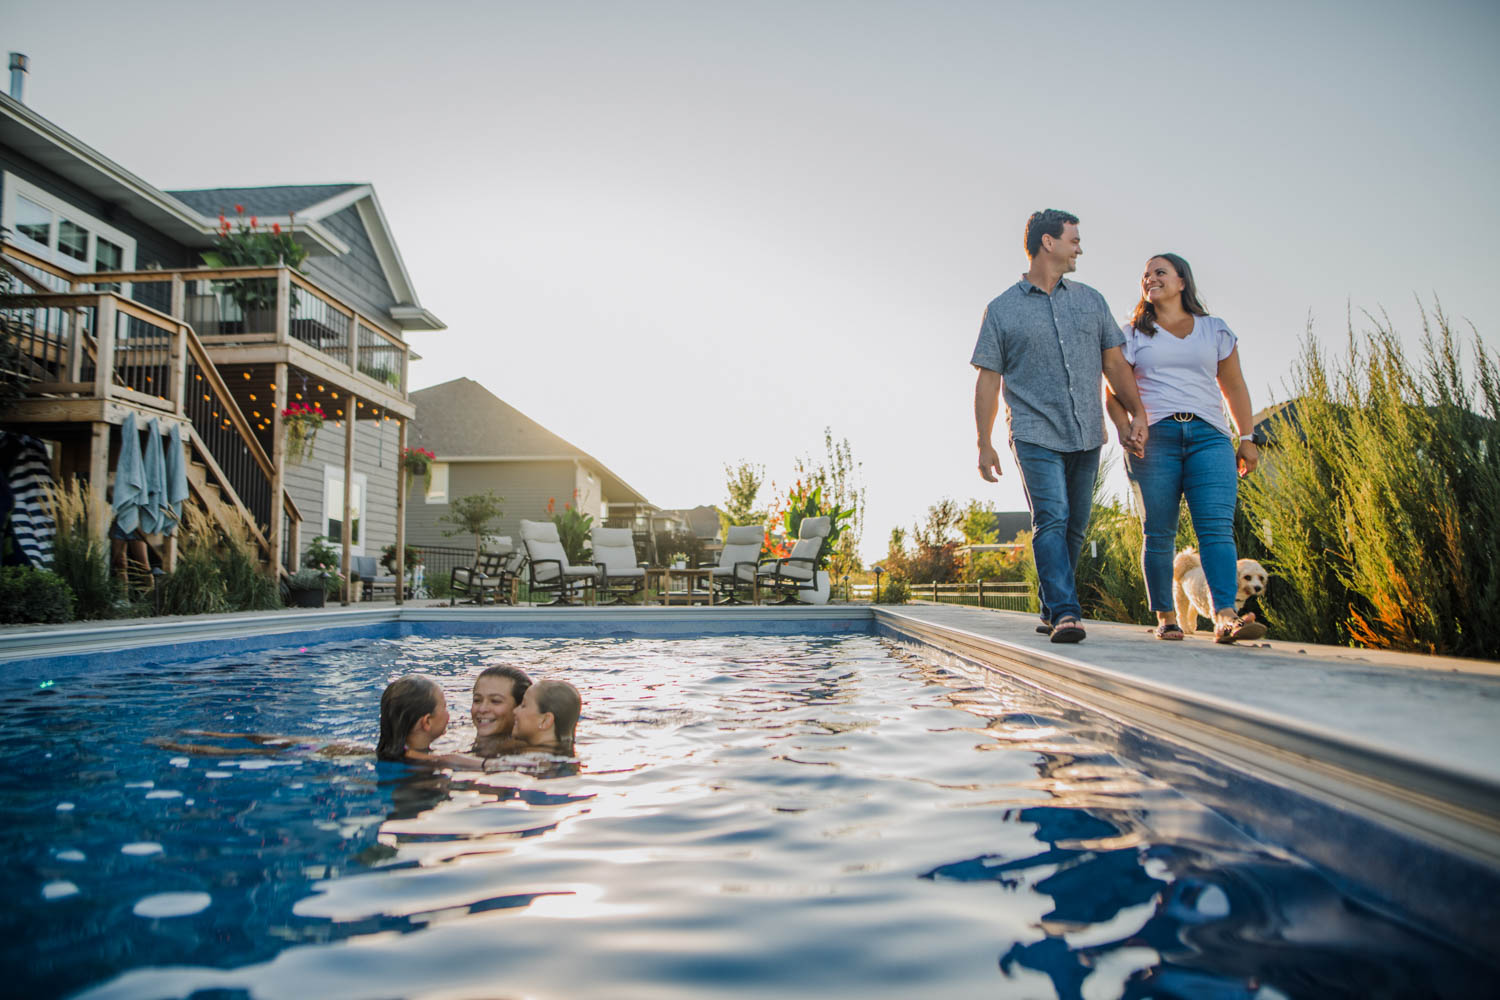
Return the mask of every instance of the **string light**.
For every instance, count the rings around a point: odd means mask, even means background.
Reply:
[[[278,388],[277,387],[275,383],[270,383],[270,388],[273,392],[274,391]]]
[[[246,380],[250,380],[251,375],[249,371],[242,372],[242,377]]]

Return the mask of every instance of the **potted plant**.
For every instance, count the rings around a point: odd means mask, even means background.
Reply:
[[[409,492],[414,477],[421,477],[425,478],[430,474],[432,462],[436,459],[435,453],[421,447],[405,448],[401,453],[400,464],[406,474],[407,486]]]
[[[276,222],[263,229],[254,215],[246,219],[244,206],[237,203],[235,224],[221,214],[214,248],[201,254],[204,263],[213,268],[250,267],[268,268],[283,265],[299,270],[309,252]],[[242,313],[244,332],[267,332],[275,329],[276,281],[270,277],[227,280],[215,283],[215,290],[231,299]],[[296,309],[296,291],[293,286],[289,308]]]
[[[294,403],[287,407],[281,414],[286,436],[286,456],[289,462],[298,464],[311,453],[316,433],[323,426],[326,416],[317,402],[311,404],[303,403]]]
[[[309,568],[303,568],[290,575],[287,583],[290,607],[324,607],[326,599],[328,574],[320,570]]]

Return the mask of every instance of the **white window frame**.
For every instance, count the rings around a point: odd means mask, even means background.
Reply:
[[[328,530],[332,514],[337,511],[342,521],[343,465],[324,465],[323,512],[319,534],[328,537],[330,546],[337,550],[341,549],[343,539],[330,536]],[[351,543],[350,549],[351,555],[364,555],[364,546],[369,533],[369,497],[367,474],[360,472],[354,472],[354,484],[355,496],[351,498],[351,505],[363,529],[359,541]],[[337,506],[331,506],[333,495],[338,497]]]
[[[134,270],[136,263],[136,240],[71,204],[5,170],[3,174],[3,201],[0,205],[0,222],[17,246],[52,264],[80,277],[96,272],[97,264],[97,240],[100,236],[123,249],[121,270]],[[44,245],[20,233],[15,226],[17,196],[21,196],[52,212],[48,243]],[[59,221],[64,218],[88,230],[87,261],[80,261],[58,250]],[[128,296],[128,288],[122,293]]]
[[[429,504],[440,503],[446,504],[448,500],[450,464],[446,462],[439,462],[435,461],[430,464],[429,474],[427,478],[425,494],[425,502]]]

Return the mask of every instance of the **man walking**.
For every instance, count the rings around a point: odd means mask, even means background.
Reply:
[[[975,398],[980,474],[992,483],[1003,473],[991,437],[1002,389],[1006,403],[1011,445],[1032,515],[1032,550],[1041,588],[1042,631],[1055,643],[1078,642],[1084,638],[1075,574],[1089,519],[1101,448],[1106,439],[1100,381],[1101,372],[1131,416],[1131,430],[1121,443],[1133,453],[1143,453],[1148,424],[1131,368],[1122,355],[1123,336],[1099,291],[1062,276],[1075,270],[1081,250],[1077,216],[1051,208],[1031,215],[1024,234],[1030,269],[986,309],[971,363],[978,369]]]

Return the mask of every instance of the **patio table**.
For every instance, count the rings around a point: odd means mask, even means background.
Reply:
[[[701,601],[712,604],[712,592],[707,589],[711,570],[707,568],[654,567],[646,569],[648,593],[653,587],[659,592],[663,606],[676,603],[691,604]],[[683,590],[673,590],[674,581],[680,581],[685,585]]]

